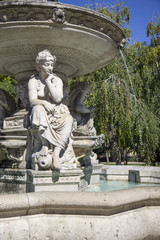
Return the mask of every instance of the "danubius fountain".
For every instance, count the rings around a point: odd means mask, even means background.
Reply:
[[[56,1],[20,1],[5,1],[0,3],[0,52],[1,56],[0,63],[0,72],[9,75],[14,76],[17,81],[17,98],[18,108],[13,114],[2,119],[3,123],[3,127],[0,134],[0,140],[1,156],[0,160],[1,168],[6,170],[1,170],[4,181],[3,189],[5,188],[13,190],[13,183],[18,192],[46,190],[68,190],[78,190],[79,186],[84,186],[85,180],[81,169],[77,167],[77,163],[83,165],[96,163],[96,158],[92,150],[100,146],[104,139],[103,135],[96,137],[96,132],[93,126],[93,108],[84,108],[83,101],[88,88],[87,84],[81,84],[75,88],[69,90],[67,86],[67,78],[86,74],[92,72],[105,66],[115,57],[119,48],[124,42],[125,37],[121,27],[108,17],[84,8],[59,3]],[[54,67],[51,79],[46,81],[46,77],[42,68],[45,60],[47,65],[50,59]],[[41,110],[35,110],[36,105],[41,105]],[[46,132],[44,128],[51,129],[51,132]],[[50,108],[47,104],[52,104],[52,111]],[[41,118],[47,113],[45,120]],[[43,153],[45,148],[48,148],[47,152]],[[98,165],[94,171],[99,171]],[[41,116],[36,116],[38,111]],[[53,93],[53,87],[56,93]]]
[[[147,237],[152,233],[152,239],[156,239],[160,231],[159,227],[154,223],[159,221],[159,188],[145,188],[112,193],[90,193],[77,191],[82,189],[91,181],[92,175],[96,176],[93,181],[96,181],[101,169],[92,150],[99,147],[103,140],[103,135],[97,137],[93,124],[93,109],[83,107],[83,101],[89,86],[80,85],[70,91],[67,86],[67,78],[86,74],[106,66],[116,55],[119,47],[123,45],[125,37],[121,27],[108,17],[87,9],[51,1],[44,0],[34,1],[17,0],[13,1],[0,1],[0,73],[13,76],[17,81],[17,98],[18,108],[11,114],[7,116],[6,110],[10,107],[2,105],[0,110],[3,114],[1,121],[3,125],[0,134],[0,188],[2,193],[20,193],[0,196],[0,239],[83,239],[104,239],[107,235],[109,239],[151,239]],[[82,171],[81,165],[91,166],[89,172]],[[120,223],[127,227],[129,221],[132,225],[132,228],[123,229]],[[141,227],[141,222],[145,219],[145,229]],[[145,218],[149,213],[150,219]],[[139,226],[136,233],[135,226]]]

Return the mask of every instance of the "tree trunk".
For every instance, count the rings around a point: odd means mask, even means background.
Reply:
[[[121,165],[121,154],[118,144],[115,142],[114,141],[112,152],[111,151],[112,159],[115,163],[116,161],[116,165]]]
[[[106,152],[106,162],[109,163],[109,159],[108,152]]]
[[[128,155],[126,150],[124,149],[122,154],[121,161],[125,162],[124,163],[124,165],[127,165],[128,163]]]

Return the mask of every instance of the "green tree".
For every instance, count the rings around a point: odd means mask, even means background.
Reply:
[[[16,96],[15,87],[17,83],[17,81],[13,78],[10,76],[8,76],[0,74],[0,88],[5,90],[11,94],[15,99]]]
[[[127,71],[120,55],[117,55],[113,62],[106,67],[100,70],[86,76],[77,78],[74,82],[85,81],[90,83],[92,91],[86,98],[86,104],[95,106],[94,118],[95,122],[95,126],[98,134],[104,133],[106,137],[106,144],[107,150],[111,151],[114,160],[116,160],[118,164],[121,162],[121,156],[124,151],[133,151],[137,153],[139,157],[145,159],[149,164],[155,157],[156,152],[159,147],[160,138],[159,123],[160,116],[159,105],[159,88],[159,67],[157,64],[158,60],[159,48],[158,42],[159,20],[157,25],[153,27],[150,23],[147,28],[148,33],[151,37],[151,44],[148,46],[139,42],[132,44],[127,44],[126,48],[123,50],[129,70],[130,76]],[[123,8],[123,1],[115,7],[111,9],[104,7],[98,10],[98,11],[111,17],[124,27],[128,23],[130,18],[129,9],[126,7]],[[131,32],[125,28],[128,38]]]
[[[94,5],[93,9],[98,12],[103,14],[109,17],[118,23],[122,27],[126,37],[129,40],[131,33],[131,29],[128,28],[129,23],[131,15],[130,12],[129,7],[125,6],[123,1],[119,2],[114,5],[106,4],[94,4]],[[87,5],[84,6],[87,8],[89,8],[89,6]]]

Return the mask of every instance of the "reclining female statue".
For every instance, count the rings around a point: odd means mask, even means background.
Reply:
[[[38,76],[32,76],[29,81],[28,85],[29,97],[30,104],[32,108],[31,117],[31,127],[33,131],[34,135],[36,131],[37,136],[34,136],[35,142],[38,137],[40,141],[40,145],[32,147],[37,149],[32,151],[36,154],[36,156],[40,169],[48,169],[50,164],[48,161],[50,155],[51,157],[51,168],[61,168],[60,158],[63,154],[67,148],[70,141],[71,132],[72,132],[73,119],[69,111],[67,106],[62,103],[63,95],[63,83],[61,79],[56,75],[53,72],[54,65],[56,61],[56,57],[52,55],[48,50],[44,50],[39,53],[36,59],[36,69],[38,72]]]

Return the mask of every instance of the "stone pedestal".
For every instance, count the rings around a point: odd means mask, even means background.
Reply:
[[[27,192],[32,192],[51,191],[77,191],[81,190],[83,183],[82,185],[83,171],[79,169],[67,170],[69,169],[65,170],[57,171],[56,170],[52,172],[53,171],[40,171],[28,170],[28,187]]]
[[[136,169],[136,170],[133,169],[129,170],[129,181],[141,183],[148,183],[159,184],[160,182],[160,172],[159,168],[151,167],[141,167],[140,169]]]
[[[14,113],[12,116],[4,118],[3,123],[3,129],[0,129],[0,168],[25,168],[26,166],[25,158],[26,154],[26,148],[28,129],[28,117],[29,119],[28,112],[24,109],[23,109]],[[3,154],[4,156],[1,155]]]
[[[93,170],[92,173],[90,181],[90,184],[100,184],[101,173],[102,171],[103,164],[94,164],[92,167]]]
[[[99,184],[100,182],[101,175],[103,164],[95,164],[93,165],[89,165],[84,167],[83,170],[85,178],[85,181],[89,184],[87,185],[92,184]]]
[[[16,169],[0,169],[0,194],[9,194],[20,193],[24,193],[26,192],[27,182],[27,170],[23,169],[20,170]]]
[[[85,181],[83,172],[81,169],[77,169],[56,171],[38,171],[30,170],[4,169],[0,169],[0,194],[17,193],[33,192],[50,191],[83,191],[84,189],[87,185],[86,181]]]

